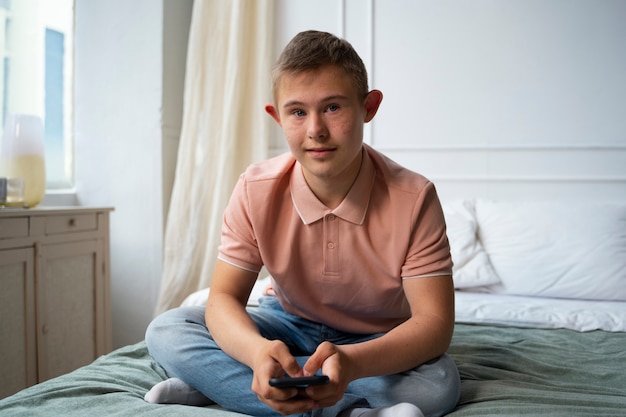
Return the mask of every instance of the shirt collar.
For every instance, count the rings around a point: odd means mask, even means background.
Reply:
[[[308,186],[302,172],[302,165],[296,161],[291,177],[290,186],[291,197],[295,208],[304,224],[311,224],[319,220],[329,213],[355,224],[362,224],[365,218],[374,182],[375,174],[375,169],[368,152],[364,148],[362,164],[358,175],[355,182],[346,196],[339,206],[332,211],[318,199]]]

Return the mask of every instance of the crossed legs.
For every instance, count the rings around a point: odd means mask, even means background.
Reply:
[[[155,319],[150,325],[146,334],[146,340],[150,354],[170,375],[184,381],[183,385],[173,379],[159,388],[176,395],[172,398],[189,398],[184,403],[192,405],[204,405],[207,397],[229,410],[260,417],[272,417],[280,415],[259,400],[249,388],[252,381],[252,371],[223,352],[212,339],[205,325],[203,307],[186,307],[168,311]],[[440,416],[453,409],[459,399],[460,383],[457,368],[450,356],[445,355],[408,372],[389,376],[366,378],[354,381],[348,387],[343,399],[333,407],[313,411],[311,416],[330,417],[383,417],[391,414],[380,414],[395,405],[393,416],[421,417],[422,413],[426,416]],[[248,310],[264,337],[285,340],[295,354],[305,357],[313,352],[319,343],[320,334],[331,335],[333,343],[359,342],[355,335],[348,335],[285,313],[276,301],[269,299],[258,308]],[[155,395],[158,390],[156,386],[151,392]],[[180,401],[160,401],[154,402],[176,402]],[[193,390],[188,392],[185,385]]]

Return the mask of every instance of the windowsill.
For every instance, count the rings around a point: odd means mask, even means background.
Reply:
[[[78,206],[78,202],[76,193],[76,189],[70,189],[47,190],[41,203],[39,204],[42,206]]]

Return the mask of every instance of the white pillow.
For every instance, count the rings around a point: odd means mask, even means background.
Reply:
[[[527,203],[499,202],[478,200],[474,203],[478,226],[478,234],[496,273],[500,278],[503,285],[491,287],[489,292],[522,295],[598,300],[626,300],[626,206],[617,204]]]
[[[447,231],[453,263],[453,274],[454,286],[458,289],[478,287],[496,284],[500,282],[491,265],[482,244],[477,240],[477,224],[475,218],[473,200],[460,200],[443,204],[443,210],[446,221]]]

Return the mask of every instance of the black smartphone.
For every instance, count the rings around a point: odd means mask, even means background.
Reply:
[[[304,388],[313,385],[321,385],[325,384],[329,382],[328,376],[324,375],[316,375],[312,376],[304,377],[299,377],[293,378],[289,377],[273,378],[269,380],[269,385],[273,387],[280,388],[289,388],[293,387],[298,388]]]

